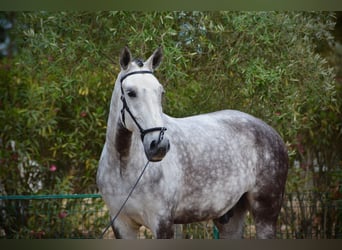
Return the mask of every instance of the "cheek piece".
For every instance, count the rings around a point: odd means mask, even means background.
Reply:
[[[143,129],[142,127],[135,118],[128,106],[127,103],[124,93],[122,85],[123,81],[129,76],[136,74],[153,74],[153,72],[151,71],[136,71],[127,74],[123,76],[120,80],[121,86],[121,99],[123,106],[121,110],[121,115],[122,121],[124,126],[126,126],[125,121],[125,110],[129,114],[136,125],[140,132],[142,142],[143,141],[146,134],[156,131],[160,131],[159,138],[157,144],[158,144],[163,140],[164,134],[164,132],[168,129],[164,127],[155,127],[147,129]]]

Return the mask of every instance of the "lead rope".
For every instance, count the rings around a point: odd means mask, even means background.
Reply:
[[[148,160],[143,169],[129,193],[127,197],[121,206],[119,210],[110,222],[102,233],[99,239],[103,239],[104,234],[108,231],[109,227],[113,226],[114,223],[117,218],[124,207],[128,200],[132,194],[136,187],[143,175],[146,169],[150,162],[149,160]]]

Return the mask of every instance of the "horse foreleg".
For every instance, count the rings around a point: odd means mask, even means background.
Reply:
[[[131,221],[121,220],[118,218],[114,223],[112,226],[113,231],[116,239],[137,239],[138,233],[140,227],[141,226]]]

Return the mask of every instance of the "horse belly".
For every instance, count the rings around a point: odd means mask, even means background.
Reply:
[[[207,157],[204,152],[202,161],[197,161],[193,159],[193,164],[190,168],[186,168],[184,172],[182,189],[175,214],[175,223],[187,223],[219,218],[231,209],[239,200],[243,194],[252,189],[255,184],[256,175],[255,168],[255,158],[253,153],[249,158],[243,157],[233,163],[228,155],[223,153],[217,154],[213,158],[213,154],[207,156],[208,161],[203,160]]]
[[[187,188],[187,190],[179,202],[175,214],[175,223],[181,223],[181,224],[201,221],[218,218],[220,217],[230,210],[239,200],[244,193],[252,186],[253,181],[250,177],[250,181],[243,177],[241,178],[228,178],[219,180],[215,183],[211,182],[210,181],[203,185],[196,185]]]
[[[237,203],[239,199],[242,195],[239,194],[228,198],[229,197],[222,198],[218,197],[212,198],[208,196],[206,200],[202,199],[198,200],[203,202],[194,202],[187,205],[183,206],[176,211],[174,219],[174,223],[179,224],[183,224],[197,222],[204,221],[221,217],[223,215],[233,207]]]

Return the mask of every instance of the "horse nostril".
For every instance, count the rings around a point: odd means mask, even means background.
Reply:
[[[150,145],[150,149],[154,149],[157,145],[157,144],[156,140],[153,140]]]

